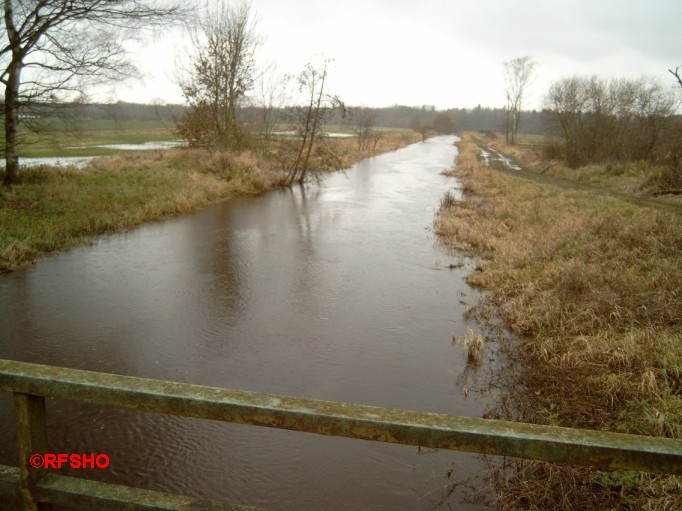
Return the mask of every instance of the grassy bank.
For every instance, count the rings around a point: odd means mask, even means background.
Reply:
[[[643,197],[663,197],[667,200],[682,205],[682,176],[667,166],[644,161],[597,163],[571,169],[562,161],[553,157],[555,142],[550,138],[537,135],[523,135],[519,137],[517,145],[507,145],[503,136],[489,136],[480,136],[485,144],[510,156],[522,165],[524,169],[548,176],[553,176],[573,180],[577,182],[607,189],[620,193]]]
[[[477,146],[466,135],[460,145],[460,154],[454,174],[460,179],[470,199],[462,201],[444,200],[437,222],[437,231],[451,248],[475,252],[481,259],[478,271],[469,277],[470,283],[493,291],[491,301],[479,309],[480,316],[503,316],[509,330],[520,337],[523,347],[511,354],[518,366],[513,375],[511,419],[593,429],[682,438],[682,246],[682,216],[674,212],[638,205],[595,190],[565,188],[493,171],[479,163]],[[498,480],[503,509],[682,509],[682,478],[619,471],[610,473],[525,460],[514,465],[514,470]]]
[[[83,170],[42,167],[22,171],[22,182],[9,188],[0,188],[0,272],[10,271],[21,267],[42,256],[83,243],[103,234],[131,228],[142,223],[199,209],[210,203],[240,194],[261,193],[279,185],[291,151],[286,140],[272,145],[269,151],[258,153],[247,151],[237,154],[221,151],[179,149],[125,153],[96,160]],[[319,145],[312,158],[312,168],[322,170],[345,168],[371,154],[357,151],[357,143],[354,139],[331,140]],[[395,149],[416,141],[418,133],[388,134],[376,148],[375,154]]]

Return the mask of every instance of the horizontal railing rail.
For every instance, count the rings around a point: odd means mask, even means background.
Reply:
[[[149,499],[190,499],[181,497],[112,485],[53,475],[31,467],[28,460],[32,454],[48,452],[45,428],[45,397],[66,399],[101,405],[213,420],[367,440],[591,466],[600,469],[625,469],[682,475],[682,440],[492,420],[290,397],[41,365],[0,359],[0,390],[15,394],[20,468],[0,466],[0,492],[17,494],[26,509],[36,509],[41,502],[71,505],[75,502],[92,502],[102,492],[101,510],[106,502],[113,503],[111,509],[123,509],[117,496],[128,491],[129,509],[155,509],[151,507],[133,507],[143,494]],[[227,506],[195,500],[156,509],[249,509],[237,506]],[[89,495],[78,500],[77,494],[66,490],[79,484],[81,491]]]

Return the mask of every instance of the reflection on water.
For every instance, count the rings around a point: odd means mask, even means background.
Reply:
[[[21,157],[19,161],[20,167],[35,167],[43,165],[46,165],[58,167],[67,167],[82,168],[93,159],[96,157],[92,156],[72,156],[70,157]],[[0,160],[0,168],[5,168],[5,160]]]
[[[43,165],[58,167],[71,167],[81,169],[85,166],[97,156],[53,156],[51,157],[21,157],[19,162],[21,167],[35,167]],[[180,140],[172,141],[159,141],[147,142],[139,144],[107,144],[91,146],[88,147],[114,149],[124,151],[159,150],[185,146],[187,142]],[[66,149],[83,149],[89,146],[77,146]],[[0,168],[4,168],[5,164],[5,160],[0,160]]]
[[[147,150],[159,150],[187,146],[187,142],[184,140],[177,139],[179,140],[165,141],[150,141],[142,143],[128,144],[106,144],[96,145],[93,147],[132,151]]]
[[[323,185],[276,191],[260,197],[239,198],[191,215],[147,225],[47,259],[24,271],[0,277],[0,357],[77,368],[296,396],[480,417],[484,410],[471,394],[465,399],[460,378],[466,368],[466,352],[451,339],[466,332],[463,311],[476,295],[462,280],[472,267],[467,259],[463,268],[449,269],[450,258],[439,246],[431,227],[439,199],[452,183],[439,173],[451,166],[456,153],[452,137],[441,137],[361,162],[344,174],[328,175]],[[476,456],[194,420],[60,402],[49,402],[50,442],[63,451],[109,453],[110,470],[76,475],[278,509],[438,509],[450,471],[462,478],[481,469]],[[0,419],[0,463],[16,464],[9,413]],[[10,399],[2,395],[1,410],[10,410]]]

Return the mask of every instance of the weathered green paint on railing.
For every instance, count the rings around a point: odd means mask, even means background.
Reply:
[[[52,474],[48,474],[36,484],[36,493],[42,502],[72,508],[96,509],[100,511],[259,511],[257,508],[228,504],[207,500],[155,491]],[[0,465],[0,495],[13,495],[17,498],[16,488],[20,481],[19,468]]]
[[[19,467],[20,479],[18,487],[18,493],[21,499],[24,511],[37,511],[48,508],[40,504],[36,488],[39,481],[45,476],[46,472],[32,467],[29,461],[32,454],[49,452],[48,448],[45,407],[45,396],[14,392],[14,398],[19,456]]]
[[[0,494],[9,497],[19,498],[18,486],[20,481],[20,473],[18,467],[12,467],[4,465],[0,465]]]
[[[91,403],[206,419],[377,441],[568,463],[606,469],[620,468],[682,475],[682,440],[583,430],[463,417],[289,397],[86,371],[0,360],[0,390],[81,401]]]

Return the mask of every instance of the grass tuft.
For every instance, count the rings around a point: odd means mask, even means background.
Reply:
[[[448,190],[441,199],[440,204],[440,208],[450,208],[456,206],[458,201],[452,191]]]
[[[485,346],[485,341],[482,335],[473,331],[471,328],[468,328],[465,336],[461,337],[457,337],[454,339],[455,343],[464,346],[467,351],[467,363],[470,365],[479,365],[479,354]]]

